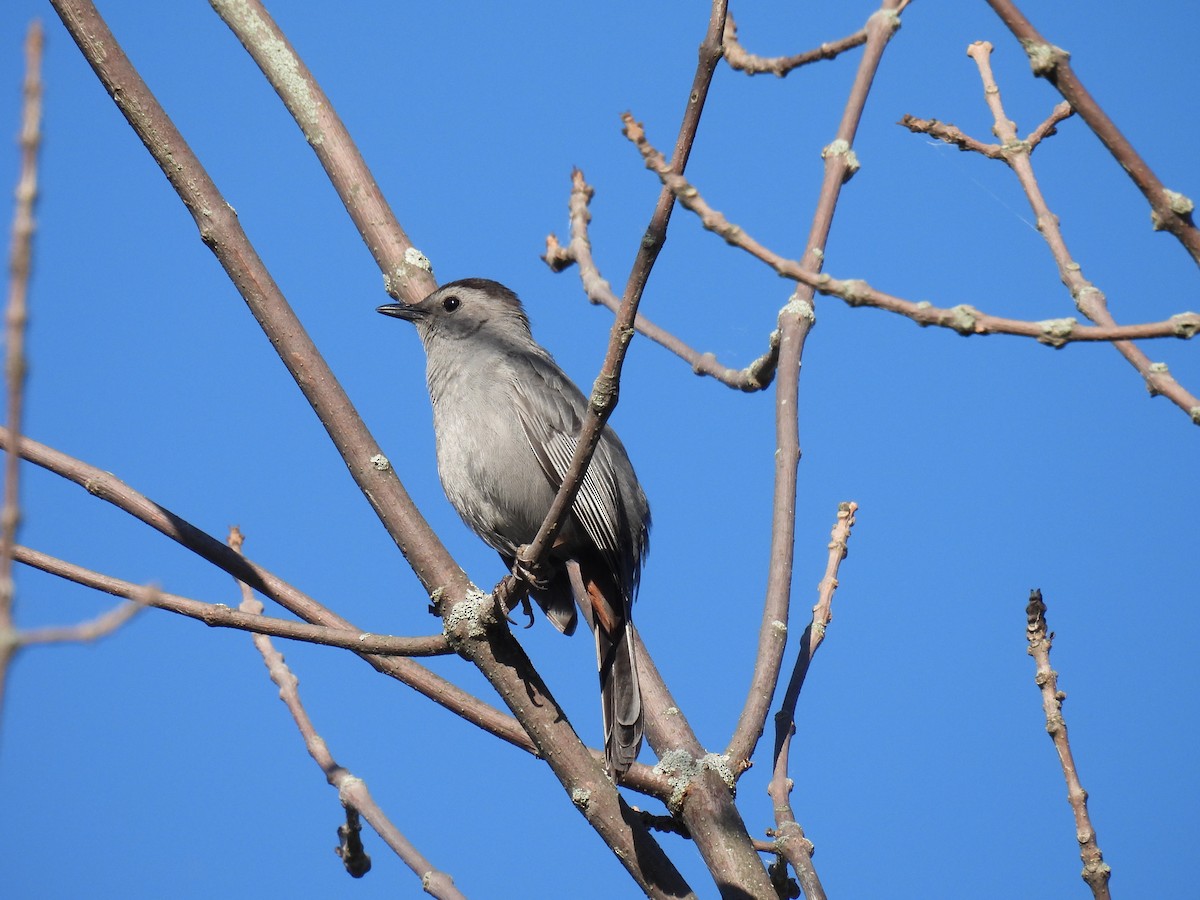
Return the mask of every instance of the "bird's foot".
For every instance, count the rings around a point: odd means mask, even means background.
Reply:
[[[517,577],[511,574],[505,576],[496,587],[493,593],[497,607],[511,625],[517,624],[509,613],[519,604],[528,620],[524,627],[532,627],[534,618],[528,592],[525,587]]]
[[[538,591],[546,591],[550,585],[548,569],[543,562],[531,559],[528,552],[528,545],[522,545],[517,552],[513,567],[513,574],[528,584],[531,590]]]

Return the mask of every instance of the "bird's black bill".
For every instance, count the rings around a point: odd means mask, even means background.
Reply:
[[[414,305],[399,303],[390,303],[377,307],[377,312],[392,317],[400,318],[409,321],[414,321],[424,316],[426,312]]]

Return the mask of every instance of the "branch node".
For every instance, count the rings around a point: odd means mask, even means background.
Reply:
[[[832,142],[823,149],[821,155],[823,159],[828,161],[832,158],[842,157],[844,168],[842,179],[843,183],[848,182],[851,178],[860,168],[860,164],[848,141],[840,138]]]
[[[1194,202],[1187,196],[1181,193],[1167,189],[1163,189],[1163,196],[1166,201],[1166,207],[1175,215],[1186,219],[1190,217],[1194,210]],[[1151,212],[1152,228],[1156,231],[1163,230],[1172,226],[1164,220],[1157,207],[1152,207]]]
[[[1039,343],[1047,344],[1057,349],[1063,347],[1069,341],[1075,327],[1079,322],[1075,319],[1070,317],[1046,320],[1039,323],[1041,332],[1037,339]]]
[[[718,362],[715,353],[711,352],[705,352],[700,355],[692,365],[692,369],[693,373],[699,376],[705,375],[707,367]]]
[[[575,255],[569,247],[563,247],[552,232],[545,239],[546,251],[541,257],[552,271],[556,273],[562,272],[576,262]]]
[[[477,640],[485,637],[488,626],[495,623],[490,597],[473,584],[468,589],[466,596],[452,606],[450,610],[443,618],[443,632],[452,647],[459,652],[466,640]]]
[[[736,780],[730,767],[728,754],[709,753],[698,759],[694,758],[686,749],[676,749],[664,753],[653,770],[656,774],[665,776],[672,790],[671,796],[665,801],[672,815],[680,816],[688,792],[693,781],[700,777],[706,770],[716,772],[732,793],[736,792]]]
[[[873,289],[862,279],[848,279],[842,282],[842,287],[835,293],[851,307],[861,306],[869,300]]]
[[[1184,216],[1190,215],[1194,210],[1195,206],[1193,201],[1187,196],[1181,193],[1170,190],[1165,190],[1164,192],[1171,210],[1179,215]]]
[[[1191,312],[1187,312],[1172,316],[1169,321],[1173,322],[1173,331],[1175,335],[1183,339],[1190,339],[1195,336],[1200,329],[1200,315]]]
[[[1051,78],[1059,64],[1069,61],[1070,55],[1068,51],[1049,43],[1023,39],[1021,45],[1029,57],[1033,73],[1038,77]]]
[[[873,13],[867,20],[868,27],[873,22],[879,22],[893,33],[902,27],[902,22],[900,13],[897,9],[881,8]]]
[[[591,791],[579,787],[572,789],[571,796],[572,803],[581,810],[586,810],[589,805],[591,797]]]
[[[948,324],[954,330],[963,335],[970,335],[976,333],[979,310],[968,304],[961,304],[954,307],[949,311],[951,315]]]

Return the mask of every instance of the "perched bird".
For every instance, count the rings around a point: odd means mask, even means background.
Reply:
[[[378,312],[414,323],[427,356],[427,385],[433,409],[439,475],[447,497],[467,525],[498,553],[511,570],[520,547],[532,542],[568,469],[588,403],[583,394],[531,335],[528,319],[516,294],[496,281],[470,278],[446,284],[415,305],[393,303],[379,307]],[[639,752],[643,731],[643,714],[630,613],[648,543],[650,508],[625,450],[614,431],[606,426],[570,512],[549,554],[548,576],[530,593],[553,624],[567,635],[576,627],[576,604],[594,633],[601,688],[606,768],[615,780],[625,773]]]

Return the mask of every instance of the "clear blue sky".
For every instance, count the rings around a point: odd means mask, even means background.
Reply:
[[[1031,586],[1045,591],[1074,752],[1117,894],[1177,898],[1194,891],[1197,687],[1197,430],[1106,345],[1050,349],[1014,338],[968,339],[824,298],[803,361],[795,608],[812,605],[838,500],[861,504],[830,631],[800,702],[794,801],[831,897],[1050,898],[1085,896],[1070,810],[1025,650],[1024,607]],[[240,524],[252,557],[370,631],[423,635],[436,628],[421,591],[163,177],[96,81],[46,3],[10,0],[0,10],[0,134],[16,133],[23,29],[35,14],[47,22],[45,141],[30,335],[29,434],[109,471],[215,535]],[[622,284],[659,185],[619,133],[619,114],[629,108],[664,150],[674,137],[706,19],[703,3],[612,3],[522,10],[494,3],[388,4],[290,2],[272,10],[343,116],[400,219],[444,280],[478,274],[507,282],[525,298],[536,334],[583,387],[594,379],[611,319],[584,301],[574,272],[553,276],[538,259],[548,230],[565,236],[570,167],[580,166],[596,189],[592,238],[604,274]],[[309,759],[247,636],[152,611],[103,644],[28,651],[12,671],[0,740],[0,881],[10,897],[414,896],[420,886],[371,834],[375,871],[352,886],[333,855],[338,800]],[[375,315],[382,279],[293,123],[236,41],[205,4],[101,4],[113,30],[199,155],[425,513],[477,584],[492,585],[500,563],[457,521],[437,484],[420,346],[404,324]],[[895,126],[904,113],[950,121],[986,140],[991,125],[967,43],[989,38],[1008,113],[1028,133],[1059,100],[984,3],[918,0],[887,53],[855,147],[863,168],[843,192],[826,269],[907,297],[1037,320],[1075,313],[1011,172]],[[773,393],[745,396],[701,378],[654,344],[634,342],[615,421],[651,499],[656,525],[636,619],[702,742],[723,750],[746,690],[764,585],[773,443]],[[337,759],[364,779],[407,835],[472,897],[632,897],[632,886],[541,764],[484,736],[338,650],[284,644],[311,713]],[[778,79],[718,71],[689,174],[713,205],[779,251],[798,256],[820,179],[820,149],[832,138],[858,54]],[[1199,23],[1190,4],[1166,1],[1123,11],[1027,0],[1024,9],[1050,39],[1071,51],[1077,72],[1168,186],[1200,199],[1196,168]],[[1080,121],[1068,121],[1033,161],[1075,256],[1123,322],[1152,321],[1198,306],[1195,267],[1171,237],[1150,232],[1148,206]],[[740,367],[760,353],[790,286],[677,213],[642,309],[695,346]],[[123,578],[212,602],[237,603],[231,580],[74,486],[27,470],[24,543]],[[874,5],[838,2],[743,12],[742,40],[757,53],[797,52],[856,29]],[[599,725],[590,642],[564,639],[543,623],[519,634],[580,732],[595,744]],[[19,620],[27,626],[90,618],[111,601],[48,577],[18,572]],[[771,826],[764,754],[740,784],[739,803],[755,834]],[[1200,389],[1200,345],[1160,341],[1148,350],[1194,392]],[[663,837],[702,896],[714,893],[689,847]],[[432,667],[492,699],[484,681],[454,659]],[[15,183],[15,146],[0,141],[0,186]]]

